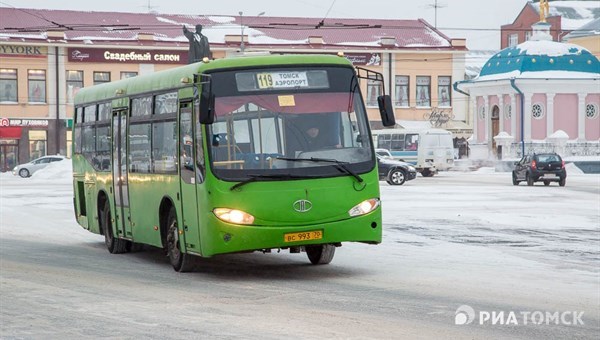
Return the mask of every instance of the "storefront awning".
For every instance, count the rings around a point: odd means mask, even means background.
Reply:
[[[22,129],[21,127],[12,127],[8,126],[10,127],[0,127],[0,139],[21,139]]]

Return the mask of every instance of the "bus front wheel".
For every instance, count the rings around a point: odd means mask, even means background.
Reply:
[[[107,200],[104,205],[102,212],[102,218],[101,223],[105,238],[105,243],[109,252],[112,254],[118,254],[127,252],[127,247],[128,241],[114,237],[112,227],[112,218],[111,214],[109,201]]]
[[[180,248],[179,236],[179,232],[176,211],[174,207],[171,207],[168,217],[167,252],[171,263],[175,271],[180,272],[188,272],[194,269],[194,260],[193,256],[182,252]]]
[[[309,259],[311,263],[316,265],[319,264],[327,264],[331,262],[334,256],[335,252],[335,246],[330,244],[321,244],[323,245],[306,246],[305,250]]]

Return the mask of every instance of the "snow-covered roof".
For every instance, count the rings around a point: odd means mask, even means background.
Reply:
[[[56,31],[64,34],[64,39],[59,40],[66,44],[81,44],[85,42],[104,45],[187,46],[188,42],[182,31],[182,26],[194,27],[197,23],[203,25],[202,33],[206,35],[212,45],[220,46],[239,45],[239,41],[227,41],[226,36],[240,36],[243,26],[247,41],[256,46],[273,48],[293,47],[314,48],[309,41],[309,37],[322,37],[323,44],[319,44],[318,49],[337,49],[341,47],[359,49],[371,49],[375,47],[386,49],[420,48],[449,49],[466,49],[462,47],[452,47],[451,39],[421,19],[398,20],[370,19],[345,19],[327,18],[322,23],[316,18],[249,16],[197,15],[180,15],[149,13],[126,13],[10,8],[2,7],[0,11],[0,41],[9,42],[48,42],[47,32]],[[388,45],[380,43],[382,38],[395,38],[395,44]],[[138,33],[150,34],[154,38],[138,40]]]
[[[600,36],[600,17],[594,20],[583,26],[578,28],[578,29],[571,32],[563,37],[563,41],[567,41],[571,39],[576,38],[591,36]]]
[[[487,61],[476,80],[505,79],[514,78],[600,78],[600,61],[586,49],[578,45],[544,40],[530,40],[516,46],[507,48],[499,52]]]
[[[481,70],[488,60],[498,52],[498,50],[470,50],[466,53],[465,60],[465,78],[470,79],[477,77]]]
[[[577,29],[595,19],[600,18],[600,6],[598,0],[592,1],[553,1],[549,2],[549,16],[560,16],[562,29],[568,31]],[[528,4],[531,6],[539,13],[539,3],[530,3]]]

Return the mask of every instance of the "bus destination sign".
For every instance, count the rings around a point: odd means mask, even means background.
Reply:
[[[238,91],[264,91],[277,90],[300,89],[315,89],[317,88],[324,89],[329,87],[328,75],[326,70],[293,70],[288,69],[284,70],[259,71],[255,72],[239,72],[235,74]]]
[[[274,89],[289,88],[308,87],[308,83],[307,76],[306,72],[290,71],[285,72],[278,72],[260,73],[256,74],[256,78],[258,85],[259,89]]]

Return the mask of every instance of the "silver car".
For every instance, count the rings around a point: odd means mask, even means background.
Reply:
[[[42,169],[48,165],[53,162],[59,161],[63,161],[66,157],[59,155],[55,155],[53,156],[44,156],[31,161],[29,163],[21,164],[15,167],[12,171],[13,175],[18,175],[22,177],[29,177],[38,170]]]

